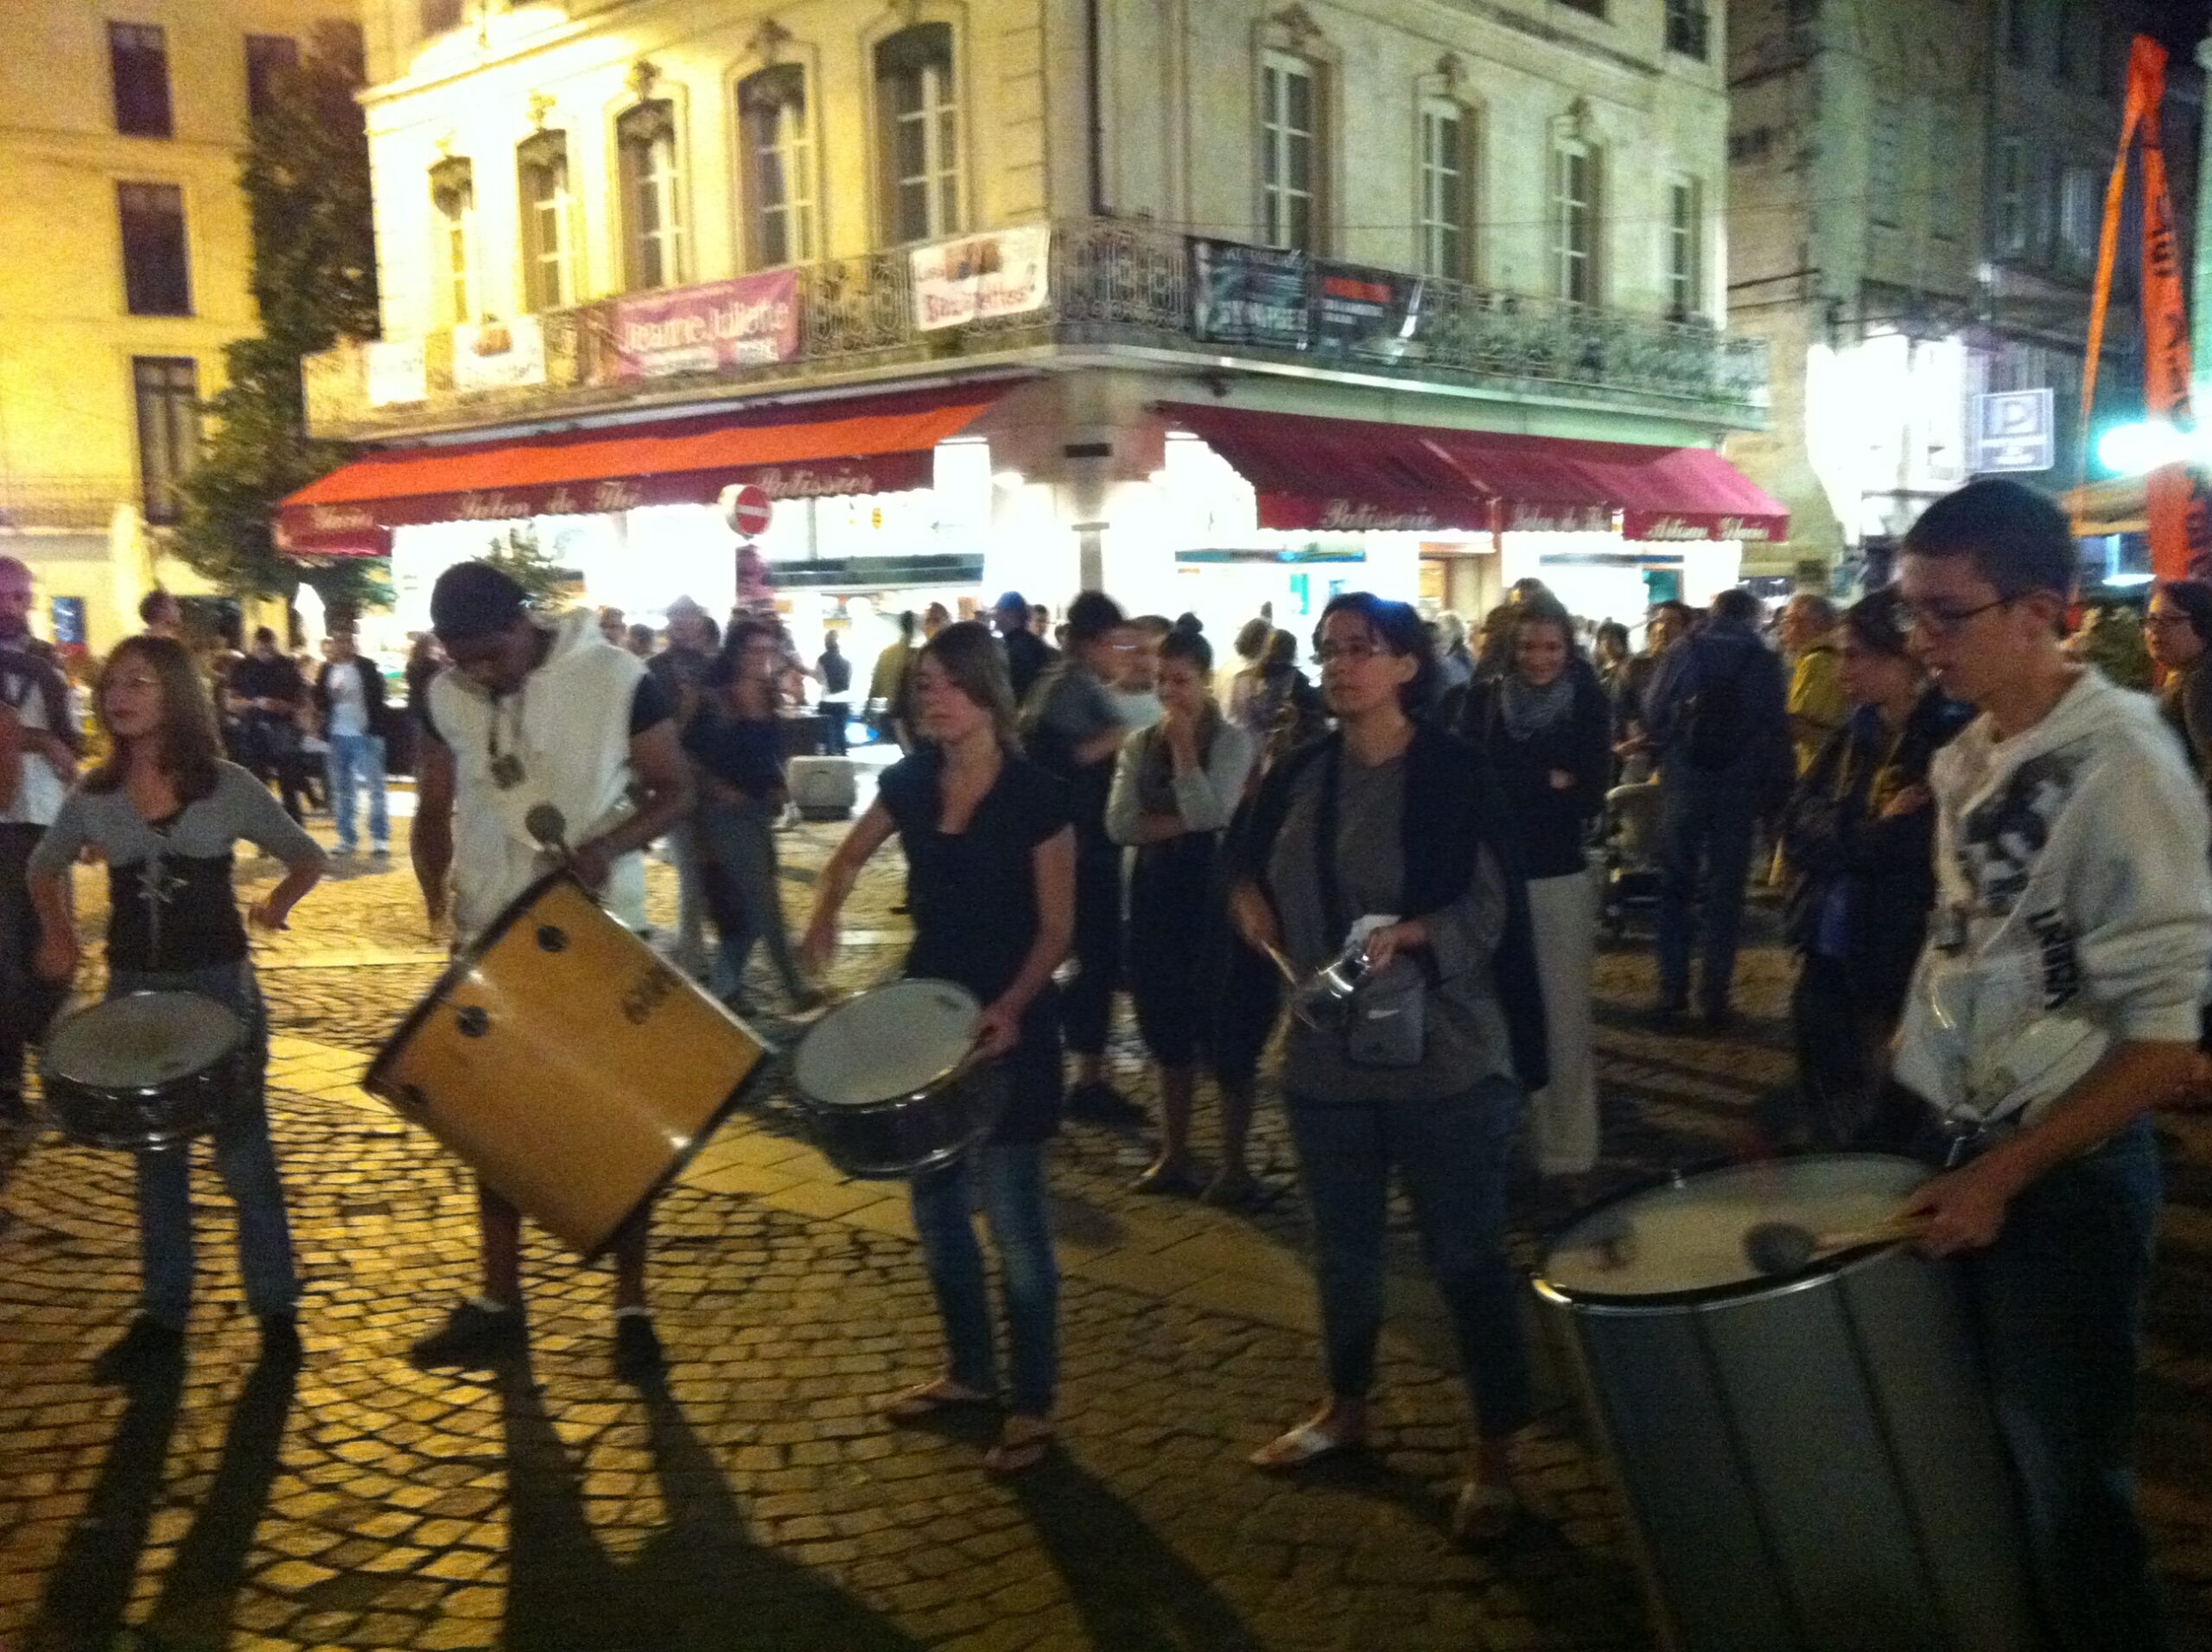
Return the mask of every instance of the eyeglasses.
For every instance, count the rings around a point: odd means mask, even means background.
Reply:
[[[1900,628],[1908,632],[1917,630],[1936,639],[1957,636],[1972,620],[1992,610],[2010,606],[2018,598],[2002,595],[1993,600],[1968,608],[1956,609],[1898,603],[1894,613]]]
[[[1321,643],[1314,650],[1315,658],[1325,665],[1338,660],[1354,665],[1363,664],[1387,651],[1370,642],[1351,641],[1339,643]]]
[[[2146,630],[2164,630],[2190,626],[2192,622],[2187,614],[2149,613],[2145,614],[2142,621],[2143,628]]]

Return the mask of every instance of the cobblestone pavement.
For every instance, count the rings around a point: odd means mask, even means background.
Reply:
[[[235,1280],[227,1203],[201,1155],[200,1290],[181,1380],[124,1392],[92,1384],[86,1363],[128,1321],[136,1285],[130,1160],[21,1131],[0,1162],[0,1647],[734,1649],[1624,1649],[1649,1644],[1613,1493],[1582,1439],[1551,1347],[1541,1347],[1544,1418],[1517,1465],[1535,1520],[1481,1556],[1456,1552],[1445,1534],[1464,1404],[1408,1234],[1397,1223],[1376,1450],[1367,1459],[1287,1484],[1248,1470],[1243,1454],[1301,1413],[1319,1388],[1312,1295],[1287,1142],[1268,1108],[1256,1135],[1265,1202],[1242,1214],[1130,1194],[1147,1144],[1139,1136],[1074,1126],[1056,1148],[1054,1175],[1065,1267],[1063,1448],[1043,1471],[1008,1484],[984,1474],[976,1429],[894,1430],[874,1414],[884,1394],[934,1368],[938,1335],[899,1188],[840,1179],[801,1139],[774,1085],[713,1140],[659,1204],[652,1293],[674,1363],[664,1385],[640,1392],[608,1371],[608,1279],[540,1242],[530,1249],[532,1362],[503,1378],[421,1375],[403,1351],[474,1280],[472,1184],[458,1163],[355,1086],[368,1056],[438,972],[440,951],[423,929],[403,856],[392,865],[359,861],[316,893],[258,957],[273,1019],[271,1111],[308,1282],[303,1369],[260,1368]],[[1745,958],[1747,1028],[1728,1042],[1656,1036],[1633,1025],[1649,973],[1633,941],[1599,962],[1609,1183],[1725,1153],[1758,1096],[1787,1075],[1779,1032],[1788,963],[1770,946]],[[2202,1395],[2212,1384],[2212,1121],[2173,1121],[2172,1199],[2148,1357],[2144,1497],[2189,1645],[2212,1645],[2212,1538]],[[904,939],[895,867],[880,867],[856,894],[832,985],[853,988],[893,972]],[[784,839],[792,916],[841,827],[809,826]],[[1558,1210],[1524,1185],[1518,1245]],[[1116,1050],[1119,1082],[1147,1095],[1135,1047]],[[655,916],[669,916],[672,880],[654,868]],[[99,920],[100,888],[80,880],[86,924]]]

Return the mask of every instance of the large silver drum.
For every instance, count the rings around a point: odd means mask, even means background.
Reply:
[[[172,1148],[213,1128],[219,1109],[233,1102],[241,1087],[247,1028],[226,1005],[201,994],[175,990],[126,993],[92,1004],[60,1020],[47,1034],[41,1048],[41,1074],[45,1105],[65,1135],[88,1145],[136,1151]]]
[[[2041,1644],[2031,1621],[2013,1497],[1967,1322],[1948,1269],[1896,1242],[1857,1247],[1782,1278],[1761,1274],[1745,1249],[1751,1229],[1777,1220],[1834,1234],[1879,1226],[1930,1172],[1910,1159],[1838,1153],[1706,1172],[1624,1197],[1586,1214],[1547,1250],[1537,1287],[1573,1344],[1590,1420],[1616,1458],[1662,1645],[1702,1652],[2018,1652]]]
[[[946,1165],[989,1134],[1006,1103],[1006,1083],[997,1064],[975,1062],[975,1026],[982,1007],[972,994],[951,981],[908,977],[872,988],[836,1007],[806,1032],[797,1048],[792,1066],[796,1102],[819,1148],[847,1176],[879,1179],[903,1178]]]

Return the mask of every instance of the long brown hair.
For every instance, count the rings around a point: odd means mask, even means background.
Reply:
[[[1005,658],[998,642],[986,626],[976,621],[962,621],[947,626],[925,645],[916,658],[934,659],[960,692],[979,708],[989,712],[1000,745],[1012,753],[1020,752],[1016,708]]]
[[[123,785],[129,768],[129,749],[109,724],[105,695],[110,677],[133,658],[143,659],[156,677],[161,696],[161,720],[155,735],[159,760],[176,789],[180,802],[188,803],[212,795],[217,785],[217,765],[222,756],[209,696],[188,649],[175,639],[143,634],[127,638],[112,651],[101,670],[94,695],[95,715],[111,743],[110,755],[86,776],[83,785],[89,792],[110,792]]]

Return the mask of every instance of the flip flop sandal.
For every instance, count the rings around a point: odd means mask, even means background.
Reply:
[[[917,1421],[949,1411],[984,1407],[995,1404],[995,1395],[946,1391],[949,1379],[938,1378],[915,1386],[893,1397],[881,1407],[882,1414],[893,1421]]]
[[[1363,1448],[1366,1443],[1364,1435],[1338,1435],[1309,1423],[1300,1423],[1252,1453],[1248,1460],[1255,1467],[1275,1472],[1294,1471],[1326,1458]]]
[[[995,1474],[1007,1476],[1023,1473],[1038,1467],[1054,1447],[1054,1432],[1047,1426],[1037,1433],[1023,1432],[1015,1439],[1002,1438],[988,1450],[983,1459],[986,1469]]]

